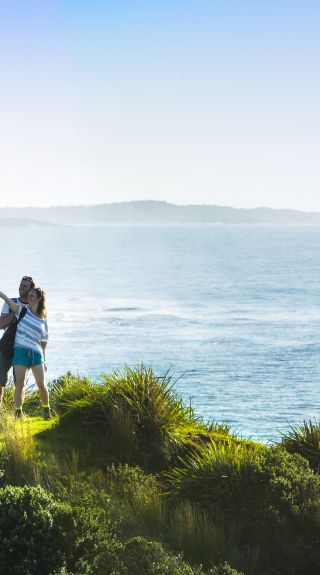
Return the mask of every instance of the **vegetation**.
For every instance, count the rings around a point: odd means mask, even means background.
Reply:
[[[62,566],[74,539],[74,533],[71,510],[64,505],[55,501],[51,495],[40,487],[17,487],[7,486],[0,490],[0,530],[1,534],[0,563],[3,571],[15,575],[40,575],[53,572]]]
[[[0,559],[3,570],[14,575],[193,575],[315,575],[320,572],[320,513],[319,424],[307,422],[289,432],[279,445],[270,447],[235,437],[224,423],[203,422],[189,406],[185,406],[174,390],[169,373],[157,378],[152,370],[143,366],[133,370],[127,368],[101,377],[98,382],[68,373],[51,383],[51,401],[55,417],[47,423],[38,416],[38,395],[31,389],[27,390],[26,415],[24,421],[14,421],[10,405],[10,389],[0,420],[0,532],[2,536]]]
[[[296,427],[291,427],[288,433],[283,435],[282,444],[289,453],[298,453],[308,460],[311,468],[318,473],[320,472],[320,423],[316,421],[305,421]]]

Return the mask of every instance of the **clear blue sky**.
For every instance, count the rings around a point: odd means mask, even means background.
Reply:
[[[0,206],[84,204],[143,199],[166,200],[181,204],[202,203],[247,207],[266,206],[320,211],[320,176],[319,163],[320,141],[319,81],[320,41],[319,29],[320,3],[313,1],[202,1],[124,1],[0,0],[0,61],[2,77],[0,99]]]

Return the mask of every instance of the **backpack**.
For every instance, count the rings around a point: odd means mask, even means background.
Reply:
[[[0,349],[5,356],[9,359],[12,360],[14,352],[13,348],[14,348],[15,339],[18,322],[23,318],[27,311],[27,307],[23,307],[20,313],[18,318],[14,320],[6,330],[4,334],[0,340]]]

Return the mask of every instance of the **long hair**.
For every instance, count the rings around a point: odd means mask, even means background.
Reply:
[[[29,291],[33,291],[36,293],[37,297],[39,300],[36,313],[39,318],[44,319],[47,317],[46,300],[46,294],[44,290],[43,291],[40,287],[36,287]]]

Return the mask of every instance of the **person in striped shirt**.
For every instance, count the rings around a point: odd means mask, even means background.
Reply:
[[[19,296],[16,298],[10,298],[17,303],[20,303],[27,307],[29,301],[28,298],[30,290],[36,286],[34,279],[30,276],[23,276],[20,282],[19,289]],[[0,406],[2,403],[4,394],[4,390],[8,379],[8,373],[11,368],[11,360],[0,348]],[[0,321],[0,329],[6,329],[15,319],[14,313],[9,309],[8,305],[4,302],[1,312]]]
[[[16,417],[22,417],[22,410],[25,393],[25,382],[27,370],[31,368],[34,377],[39,390],[40,399],[43,407],[43,414],[45,419],[50,419],[49,396],[45,381],[45,349],[48,339],[48,333],[46,303],[46,296],[44,290],[38,287],[30,289],[29,296],[29,301],[26,313],[19,322],[17,326],[12,363],[15,374],[15,386],[14,401],[16,413]],[[18,319],[23,306],[7,297],[4,293],[0,291],[0,296],[8,305]]]

